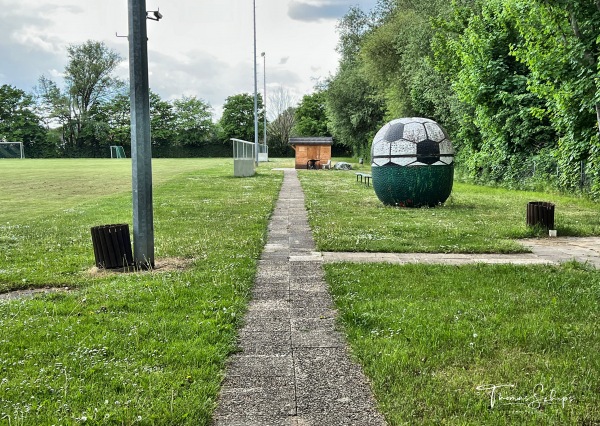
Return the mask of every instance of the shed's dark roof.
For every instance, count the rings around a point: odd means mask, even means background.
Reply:
[[[297,137],[289,139],[289,144],[292,145],[332,145],[333,141],[332,137]]]

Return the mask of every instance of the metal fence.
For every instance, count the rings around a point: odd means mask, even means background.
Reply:
[[[251,142],[235,138],[231,138],[233,145],[233,159],[255,159],[255,144]]]

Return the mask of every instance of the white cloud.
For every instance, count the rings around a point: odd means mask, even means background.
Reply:
[[[164,18],[160,22],[148,21],[150,85],[152,89],[166,99],[174,99],[185,95],[198,97],[210,102],[218,113],[227,96],[243,92],[252,93],[254,88],[253,45],[253,13],[251,0],[175,1],[164,4],[156,0],[147,0],[147,10],[156,10],[159,6]],[[0,84],[10,84],[29,91],[42,74],[59,81],[67,60],[66,47],[71,44],[81,44],[88,40],[102,41],[109,47],[119,52],[125,60],[116,71],[121,78],[128,79],[128,46],[126,38],[116,38],[115,33],[126,35],[128,31],[127,1],[121,0],[87,1],[77,0],[51,0],[41,3],[37,0],[0,0],[0,26],[4,35],[0,40]],[[335,18],[357,2],[344,0],[301,0],[293,1],[271,0],[256,0],[257,44],[259,90],[263,82],[263,65],[260,53],[265,52],[267,83],[269,87],[283,86],[299,98],[312,90],[316,79],[324,79],[337,68]],[[360,1],[365,9],[371,7],[376,0]],[[295,9],[302,19],[292,19],[289,14]]]

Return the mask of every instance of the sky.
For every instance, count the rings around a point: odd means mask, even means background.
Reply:
[[[159,22],[147,21],[150,88],[167,101],[193,95],[210,103],[217,119],[227,96],[254,92],[253,31],[253,0],[146,0],[146,10],[159,10],[163,17]],[[62,75],[67,61],[66,46],[81,44],[88,40],[101,41],[124,57],[115,74],[128,81],[128,0],[0,0],[0,85],[8,84],[28,92],[32,91],[40,76],[44,75],[63,87]],[[267,99],[281,87],[296,100],[313,91],[316,82],[336,72],[339,57],[335,50],[337,42],[336,23],[353,5],[367,11],[374,7],[376,0],[256,0],[258,88],[262,94],[266,66]],[[265,52],[264,63],[260,52]]]

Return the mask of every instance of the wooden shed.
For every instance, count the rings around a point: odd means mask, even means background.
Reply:
[[[330,137],[297,137],[295,138],[290,138],[289,143],[295,151],[295,169],[320,168],[331,159],[331,147],[333,143],[333,139]]]

